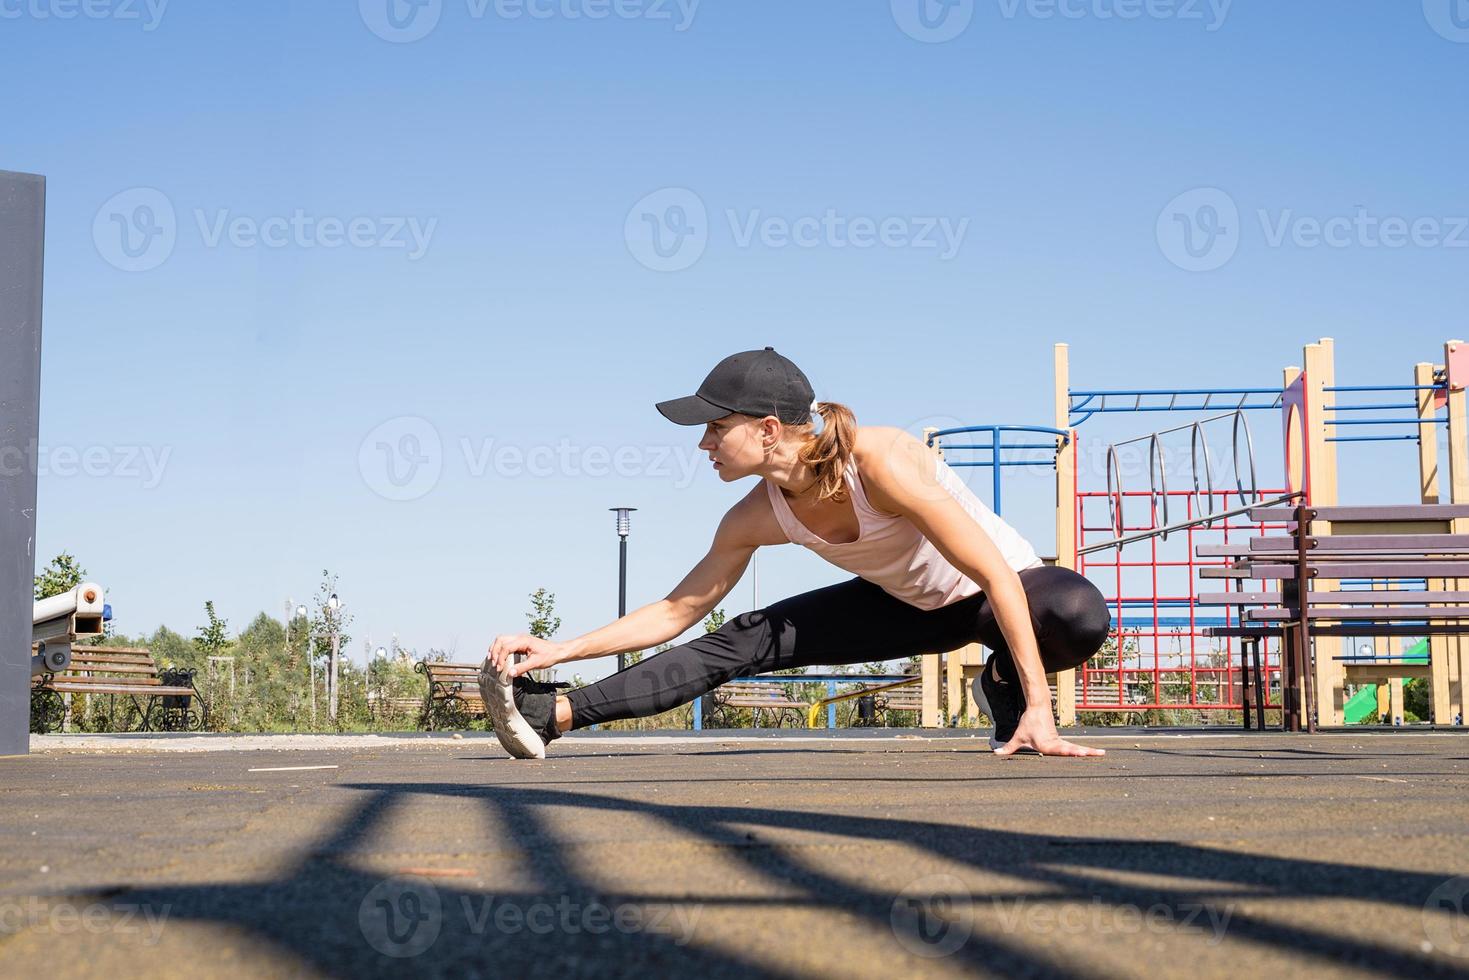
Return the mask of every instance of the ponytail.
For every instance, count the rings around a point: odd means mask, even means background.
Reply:
[[[812,422],[794,428],[808,432],[797,457],[812,468],[815,474],[816,500],[821,501],[829,498],[839,503],[846,501],[847,489],[844,474],[855,448],[856,426],[855,416],[847,406],[837,402],[819,401],[814,404],[824,423],[820,433],[811,434]]]

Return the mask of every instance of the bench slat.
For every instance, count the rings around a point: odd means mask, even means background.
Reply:
[[[1350,551],[1434,554],[1469,552],[1469,535],[1457,534],[1412,534],[1390,535],[1336,535],[1318,536],[1308,535],[1308,555],[1320,552],[1345,552]],[[1252,538],[1248,542],[1251,552],[1294,552],[1298,549],[1294,536]]]
[[[1315,572],[1315,577],[1324,579],[1405,577],[1420,578],[1469,578],[1469,561],[1458,562],[1440,561],[1349,561],[1338,563],[1324,563],[1314,560],[1308,563],[1308,571]],[[1201,578],[1241,578],[1263,580],[1293,579],[1297,576],[1294,564],[1270,564],[1250,563],[1247,567],[1230,569],[1200,569]],[[1208,575],[1210,571],[1232,573],[1225,575]]]
[[[1348,591],[1312,591],[1308,594],[1310,603],[1361,605],[1379,604],[1390,605],[1436,603],[1469,603],[1469,592],[1441,592],[1378,590]],[[1199,606],[1278,605],[1284,603],[1283,592],[1227,592],[1223,593],[1201,593],[1195,598]]]
[[[1469,608],[1387,607],[1361,607],[1348,609],[1324,607],[1312,605],[1307,612],[1308,620],[1332,620],[1336,621],[1447,620],[1469,619]],[[1298,619],[1298,612],[1287,608],[1273,609],[1251,609],[1244,612],[1245,619],[1250,622],[1289,621]]]
[[[1418,521],[1431,520],[1444,521],[1460,518],[1469,518],[1469,505],[1430,504],[1422,505],[1341,506],[1317,507],[1308,508],[1315,512],[1315,519],[1326,521]],[[1249,510],[1251,519],[1258,522],[1293,522],[1295,518],[1294,508],[1280,507],[1265,507]]]
[[[60,693],[99,694],[136,694],[152,696],[195,695],[193,688],[181,687],[135,685],[127,683],[90,685],[74,683],[76,679],[58,680],[39,686]]]

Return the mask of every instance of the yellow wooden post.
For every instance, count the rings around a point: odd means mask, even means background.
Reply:
[[[1388,686],[1389,694],[1389,708],[1388,713],[1389,724],[1394,725],[1404,721],[1404,680],[1400,677],[1389,678]]]
[[[1469,504],[1469,413],[1466,409],[1466,391],[1461,386],[1466,379],[1454,377],[1450,368],[1450,385],[1448,393],[1448,440],[1450,502],[1454,504]],[[1465,690],[1469,672],[1469,646],[1460,637],[1451,637],[1448,646],[1448,703],[1443,714],[1437,711],[1439,699],[1435,691],[1435,724],[1453,724],[1457,713],[1459,724],[1463,724],[1466,704]],[[1461,340],[1449,340],[1445,346],[1445,364],[1450,365],[1455,352],[1465,343]],[[1457,519],[1450,523],[1451,532],[1457,534],[1469,533],[1469,520]],[[1451,580],[1448,589],[1461,590],[1463,580]],[[1428,436],[1437,439],[1430,426]]]
[[[942,653],[923,654],[920,659],[921,691],[921,727],[934,728],[941,726]],[[927,445],[932,434],[938,431],[938,427],[926,427],[923,431],[923,439]],[[931,447],[939,457],[944,458],[941,446],[935,444]]]
[[[1069,424],[1069,345],[1060,342],[1054,346],[1054,396],[1055,428],[1068,431],[1072,437],[1063,446],[1059,437],[1056,464],[1056,565],[1074,570],[1077,566],[1075,517],[1077,504],[1076,491],[1076,475],[1077,457],[1076,434]],[[1076,670],[1069,670],[1056,673],[1056,711],[1059,726],[1068,726],[1076,724]]]
[[[1337,505],[1337,472],[1335,462],[1335,444],[1326,441],[1336,430],[1325,423],[1339,413],[1326,412],[1326,406],[1337,402],[1337,395],[1324,390],[1334,385],[1334,345],[1330,337],[1304,347],[1306,416],[1308,421],[1307,458],[1312,505],[1327,507]],[[1310,651],[1306,651],[1307,669],[1312,669],[1316,700],[1314,707],[1318,726],[1337,726],[1344,723],[1344,668],[1331,652],[1339,646],[1339,640],[1322,638],[1315,641],[1316,651],[1314,669],[1310,664]],[[1312,533],[1319,538],[1330,534],[1329,522],[1318,521],[1312,523]],[[1336,588],[1335,581],[1317,580],[1323,588]]]
[[[1450,706],[1448,668],[1450,657],[1449,637],[1431,635],[1428,639],[1429,653],[1429,698],[1431,715],[1436,718],[1447,718]],[[1418,447],[1420,497],[1422,504],[1440,504],[1439,465],[1437,451],[1437,433],[1435,425],[1420,425]],[[1433,419],[1436,415],[1434,392],[1426,390],[1415,391],[1418,419]],[[1433,384],[1436,369],[1432,363],[1419,363],[1414,366],[1413,384],[1419,387]],[[1402,680],[1396,681],[1396,707],[1392,708],[1390,717],[1394,719],[1402,716],[1401,698]],[[1435,579],[1427,582],[1429,590],[1442,590],[1448,586],[1448,581]],[[1455,435],[1451,423],[1449,437],[1451,445]]]

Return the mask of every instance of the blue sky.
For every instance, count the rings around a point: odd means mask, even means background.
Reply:
[[[661,598],[703,554],[719,516],[742,492],[699,465],[698,432],[664,422],[652,402],[690,392],[726,353],[772,344],[805,368],[821,397],[848,403],[865,424],[1051,424],[1051,344],[1070,342],[1076,387],[1270,386],[1316,337],[1336,337],[1341,382],[1406,383],[1413,362],[1441,357],[1442,341],[1469,333],[1469,205],[1462,173],[1469,141],[1469,3],[1061,0],[908,3],[432,0],[420,9],[386,1],[233,5],[115,0],[0,0],[0,76],[6,96],[0,167],[48,176],[42,443],[55,456],[40,475],[39,555],[70,549],[109,590],[121,630],[195,629],[210,598],[235,627],[313,593],[323,567],[336,572],[359,639],[478,655],[497,632],[522,631],[531,590],[555,591],[568,638],[616,615],[617,540],[608,506],[634,505],[629,603]],[[1404,501],[1413,493],[1411,446],[1344,450],[1344,494]],[[759,555],[762,601],[843,579],[846,574],[789,545]],[[1011,476],[1005,514],[1045,552],[1054,546],[1045,474]],[[1083,440],[1125,439],[1166,423],[1128,416],[1086,423]],[[546,467],[526,470],[501,448],[546,454]],[[749,578],[723,604],[733,614],[751,605]],[[394,485],[383,452],[418,481]],[[986,500],[988,477],[963,470]]]

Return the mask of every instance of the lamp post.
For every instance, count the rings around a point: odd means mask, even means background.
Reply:
[[[627,538],[630,530],[630,519],[628,515],[637,508],[625,507],[608,508],[617,514],[616,523],[616,530],[619,537],[619,600],[618,613],[619,619],[626,615]],[[626,663],[625,653],[619,652],[617,656],[617,667],[619,671],[625,669]]]
[[[383,706],[385,683],[384,673],[387,666],[387,650],[379,645],[374,652],[374,661],[371,667],[374,678],[377,695],[376,700],[376,711],[378,719],[381,723],[384,711]]]
[[[338,716],[339,642],[338,613],[341,603],[336,593],[331,593],[328,600],[330,627],[330,654],[327,683],[328,691],[328,713],[330,719],[335,726]]]
[[[310,709],[310,715],[311,723],[314,729],[316,723],[315,676],[314,653],[314,633],[311,628],[309,621],[307,625],[308,639],[308,658]],[[298,605],[295,611],[296,616],[304,619],[308,612],[306,605]]]

